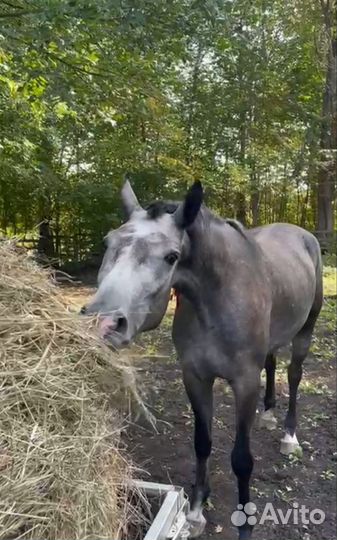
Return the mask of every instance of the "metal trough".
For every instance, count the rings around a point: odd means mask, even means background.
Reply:
[[[182,540],[189,538],[189,525],[186,518],[190,508],[189,501],[187,496],[182,488],[171,485],[142,481],[137,480],[133,482],[136,488],[142,491],[148,496],[165,497],[150,527],[146,533],[143,540]]]

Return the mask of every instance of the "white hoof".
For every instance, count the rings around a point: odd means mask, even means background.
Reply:
[[[297,439],[296,434],[295,433],[292,437],[289,433],[286,433],[284,437],[281,441],[281,445],[280,450],[281,454],[282,454],[287,456],[291,454],[299,454],[303,451]]]
[[[206,521],[205,517],[204,517],[201,509],[197,509],[199,510],[193,510],[189,512],[187,516],[187,520],[189,524],[189,537],[191,538],[195,538],[199,536],[203,533],[204,530],[206,525]]]
[[[273,409],[268,409],[268,410],[261,413],[260,412],[258,424],[260,428],[264,428],[271,431],[276,429],[277,427],[277,420],[274,414],[274,413]]]

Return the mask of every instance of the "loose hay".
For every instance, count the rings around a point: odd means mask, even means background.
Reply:
[[[125,359],[102,344],[90,328],[90,322],[68,312],[59,298],[56,286],[52,284],[48,272],[40,268],[21,251],[8,242],[0,241],[0,500],[0,539],[28,538],[41,540],[120,539],[134,510],[128,503],[128,484],[130,477],[130,467],[119,451],[121,421],[119,412],[111,403],[126,403],[125,397],[132,394],[138,399],[131,369]]]

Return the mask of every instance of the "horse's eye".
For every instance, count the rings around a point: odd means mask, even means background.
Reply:
[[[168,264],[172,266],[177,260],[179,256],[179,253],[175,252],[170,252],[165,256],[165,260]]]

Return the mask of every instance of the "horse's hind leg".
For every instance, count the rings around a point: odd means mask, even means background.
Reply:
[[[309,351],[313,332],[318,313],[311,312],[305,324],[292,341],[292,354],[291,361],[288,367],[289,399],[289,405],[287,415],[285,421],[285,434],[281,442],[281,454],[288,455],[295,452],[300,449],[296,434],[297,416],[296,412],[297,402],[297,392],[302,376],[302,365]]]
[[[265,364],[266,378],[266,388],[264,402],[265,410],[260,414],[259,419],[259,426],[271,430],[276,429],[277,424],[277,420],[274,414],[274,411],[276,403],[275,394],[275,381],[276,359],[275,355],[269,353],[266,358]]]
[[[190,536],[193,537],[199,536],[203,532],[206,522],[202,512],[203,505],[210,493],[209,484],[208,462],[211,451],[212,442],[211,438],[213,407],[213,387],[214,379],[204,380],[199,379],[196,375],[188,370],[183,370],[183,378],[186,390],[191,403],[195,418],[195,423],[194,442],[196,457],[196,478],[191,503],[191,510],[187,517],[190,524]]]

